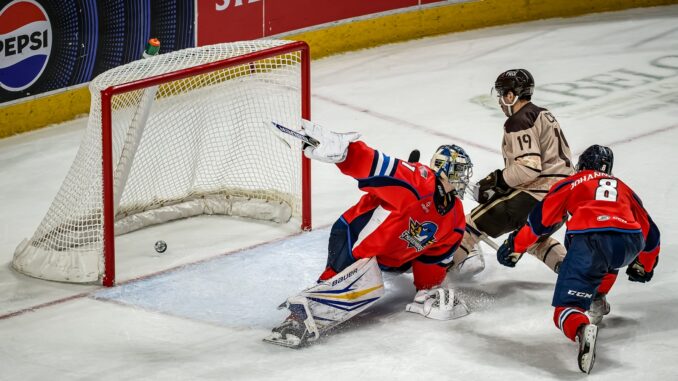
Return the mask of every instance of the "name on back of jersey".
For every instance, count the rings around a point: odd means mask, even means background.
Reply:
[[[601,177],[611,177],[613,176],[604,173],[598,172],[594,172],[580,177],[573,182],[572,181],[570,189],[574,189],[577,186],[587,181]]]

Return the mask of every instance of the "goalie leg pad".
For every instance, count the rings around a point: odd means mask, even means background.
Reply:
[[[384,287],[382,274],[375,257],[360,259],[333,277],[315,286],[303,291],[300,295],[306,298],[312,314],[315,318],[318,326],[321,331],[329,329],[355,316],[370,306],[384,294]]]
[[[265,341],[287,346],[296,347],[303,345],[307,341],[313,341],[328,330],[350,319],[365,310],[380,298],[384,293],[384,288],[382,274],[375,258],[365,258],[357,261],[333,277],[303,291],[299,294],[288,299],[281,307],[290,309],[292,315],[278,327],[274,331]],[[275,335],[276,330],[286,324],[290,318],[303,322],[307,333],[298,345],[288,345],[268,340]]]

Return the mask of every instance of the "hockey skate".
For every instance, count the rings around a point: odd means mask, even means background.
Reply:
[[[598,294],[598,292],[593,298],[592,303],[588,312],[588,315],[592,324],[598,325],[602,320],[605,315],[609,314],[610,310],[610,304],[606,300],[606,294],[602,293]]]
[[[274,328],[269,336],[262,340],[266,342],[286,347],[295,349],[303,347],[310,341],[314,341],[319,337],[319,333],[312,315],[308,306],[308,302],[304,296],[297,296],[280,305],[278,309],[287,308],[292,312],[279,326]]]
[[[448,269],[448,273],[452,273],[453,277],[459,280],[467,280],[485,270],[485,262],[483,250],[481,249],[480,245],[475,245],[471,250],[466,258],[458,264],[454,264]]]
[[[597,335],[598,327],[592,324],[580,325],[577,333],[576,340],[579,345],[578,364],[581,371],[588,374],[590,373],[595,361],[595,354]]]

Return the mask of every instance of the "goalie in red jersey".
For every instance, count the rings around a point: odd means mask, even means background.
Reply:
[[[612,175],[613,153],[608,147],[595,145],[586,149],[579,158],[577,173],[553,185],[546,197],[533,209],[528,218],[528,224],[518,231],[511,233],[497,252],[498,261],[507,266],[513,267],[522,254],[542,235],[549,234],[568,216],[566,238],[567,254],[560,268],[553,298],[555,324],[570,339],[579,343],[579,368],[589,374],[595,359],[595,346],[597,335],[597,324],[610,309],[605,297],[616,280],[618,269],[627,266],[627,273],[631,281],[648,282],[658,261],[659,245],[659,230],[644,208],[640,199],[624,182]],[[591,320],[586,314],[588,310]]]
[[[406,306],[406,310],[434,319],[451,319],[469,314],[465,305],[451,290],[440,287],[446,275],[446,269],[464,234],[465,218],[461,200],[471,175],[472,163],[465,151],[456,145],[442,145],[436,151],[429,166],[400,160],[373,149],[358,139],[357,133],[338,134],[304,120],[304,130],[300,132],[319,144],[306,147],[305,153],[308,158],[336,164],[341,172],[357,180],[359,188],[365,193],[357,203],[342,214],[333,226],[330,233],[327,264],[316,285],[290,298],[281,306],[290,309],[291,315],[264,340],[272,343],[290,347],[298,347],[318,338],[322,333],[356,315],[371,305],[384,293],[381,271],[401,273],[411,269],[417,292],[413,302]]]

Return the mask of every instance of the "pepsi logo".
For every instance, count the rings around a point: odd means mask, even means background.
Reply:
[[[40,4],[32,0],[15,0],[0,10],[0,87],[9,91],[20,91],[26,89],[38,80],[46,67],[50,56],[52,43],[52,31],[48,16]]]

